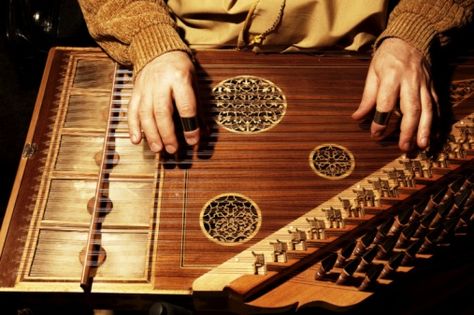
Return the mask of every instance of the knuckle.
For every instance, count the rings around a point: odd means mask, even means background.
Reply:
[[[173,72],[170,79],[173,80],[170,82],[185,82],[187,83],[192,82],[192,71],[189,70],[191,69],[183,68],[178,68],[173,71]]]
[[[158,118],[166,117],[171,116],[172,112],[167,106],[156,106],[155,108],[154,106],[153,112],[154,116]]]
[[[138,110],[138,117],[141,119],[145,119],[150,117],[150,112],[147,108],[141,107]]]
[[[177,104],[179,107],[181,112],[186,115],[187,114],[193,114],[195,111],[195,107],[192,103],[188,102],[183,102],[179,104]]]

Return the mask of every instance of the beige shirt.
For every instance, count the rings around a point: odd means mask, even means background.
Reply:
[[[101,46],[117,61],[126,64],[133,64],[134,71],[138,72],[149,62],[165,52],[177,50],[191,52],[180,35],[194,48],[250,47],[256,51],[298,51],[328,49],[342,49],[357,50],[368,44],[378,35],[376,46],[384,39],[390,37],[401,38],[418,49],[429,59],[431,47],[448,43],[449,34],[473,21],[474,0],[398,0],[397,4],[390,14],[385,30],[380,34],[385,25],[388,0],[142,0],[138,1],[126,0],[78,0],[91,34]],[[176,33],[176,23],[181,34]],[[173,18],[169,13],[170,8],[174,14]]]
[[[167,3],[175,18],[178,27],[186,42],[194,49],[217,48],[240,48],[249,47],[256,51],[280,51],[284,52],[321,49],[327,47],[335,47],[350,50],[358,50],[374,40],[384,29],[387,18],[388,0],[233,0],[200,0],[196,1],[182,0],[168,0]]]

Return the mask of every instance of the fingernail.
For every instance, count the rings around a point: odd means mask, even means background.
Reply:
[[[156,143],[152,143],[150,146],[151,150],[154,152],[160,152],[162,148],[161,145],[160,145]]]
[[[411,142],[405,142],[402,146],[402,150],[405,151],[410,151],[412,146]]]
[[[199,135],[194,135],[196,136],[188,136],[186,139],[187,143],[190,145],[194,145],[198,143],[199,141]]]
[[[168,153],[172,154],[176,151],[176,147],[172,145],[166,145],[165,148]]]
[[[382,131],[377,131],[373,132],[373,137],[381,137],[382,135]]]
[[[422,137],[420,143],[423,148],[428,146],[428,137]]]
[[[137,143],[138,142],[138,138],[137,134],[133,133],[132,135],[131,133],[131,140],[133,143]]]

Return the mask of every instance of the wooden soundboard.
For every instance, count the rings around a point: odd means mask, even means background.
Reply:
[[[200,145],[195,148],[182,145],[177,156],[154,155],[145,144],[134,145],[128,140],[127,109],[133,82],[133,71],[116,63],[97,49],[53,48],[50,53],[14,187],[1,231],[0,294],[18,294],[25,298],[61,298],[108,307],[134,304],[146,308],[157,299],[185,301],[203,311],[249,313],[265,311],[286,311],[313,305],[343,309],[357,304],[394,280],[393,275],[413,269],[415,259],[428,259],[436,246],[451,242],[452,236],[463,236],[472,221],[473,196],[474,60],[468,59],[457,65],[449,65],[453,76],[446,81],[443,101],[445,130],[433,144],[433,151],[406,156],[399,151],[396,136],[377,142],[370,139],[366,122],[358,123],[349,118],[359,103],[369,62],[368,58],[351,56],[265,55],[231,51],[203,51],[196,54],[200,112],[204,133]]]

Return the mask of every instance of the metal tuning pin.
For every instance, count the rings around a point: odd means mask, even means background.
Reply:
[[[322,211],[326,212],[326,216],[328,221],[330,225],[329,228],[344,228],[344,221],[342,215],[342,213],[340,209],[334,208],[332,206],[328,209],[323,209]]]
[[[331,253],[325,258],[321,261],[320,267],[318,271],[316,272],[315,276],[315,280],[318,280],[323,278],[334,266],[338,256],[336,253]]]
[[[398,252],[394,254],[384,266],[382,271],[380,274],[380,278],[386,278],[395,271],[400,266],[402,261],[405,256],[405,252]]]
[[[335,267],[342,267],[346,261],[352,254],[356,245],[356,242],[351,242],[340,250],[338,257],[335,264]]]
[[[287,243],[281,241],[277,239],[276,242],[269,242],[271,243],[269,244],[273,246],[273,252],[272,254],[273,258],[273,262],[279,262],[279,257],[282,257],[282,262],[286,263],[287,261],[287,253],[288,247]]]
[[[310,240],[316,240],[324,239],[325,237],[325,232],[324,234],[325,228],[325,222],[326,221],[315,218],[306,218],[306,221],[309,223],[310,227],[308,231],[309,236]]]
[[[361,258],[360,257],[356,257],[356,258],[348,262],[344,268],[343,267],[342,271],[336,281],[336,284],[342,284],[347,283],[348,279],[352,277],[352,276],[356,270],[361,260]]]
[[[264,274],[266,273],[265,266],[265,257],[263,253],[257,253],[253,251],[252,250],[252,255],[253,255],[255,259],[253,264],[254,270],[254,275]]]
[[[358,205],[355,207],[354,207],[349,199],[346,199],[339,197],[339,199],[342,205],[343,209],[347,214],[348,219],[349,218],[358,217],[356,218],[362,217],[364,216],[364,212],[362,207],[359,205]]]
[[[291,246],[291,250],[295,250],[297,249],[297,245],[302,245],[300,246],[303,251],[307,251],[307,237],[306,232],[297,228],[298,229],[292,230],[288,230],[288,232],[291,236],[290,244]]]
[[[358,290],[363,291],[364,291],[371,288],[375,283],[382,271],[384,266],[380,264],[376,265],[372,265],[367,272],[365,277],[361,284],[359,285]]]

